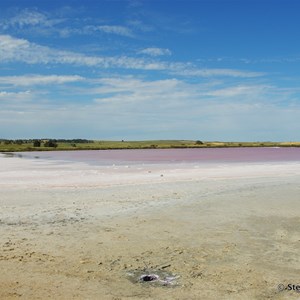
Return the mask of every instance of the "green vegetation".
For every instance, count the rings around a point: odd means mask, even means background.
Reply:
[[[56,141],[54,140],[49,140],[44,143],[44,147],[49,148],[49,147],[56,148],[58,147],[58,145]]]
[[[70,150],[98,150],[121,149],[157,149],[180,148],[213,148],[236,147],[300,147],[300,142],[232,142],[204,141],[196,140],[198,141],[188,140],[163,140],[141,141],[97,141],[81,139],[73,139],[69,140],[65,139],[48,139],[12,140],[0,139],[0,152],[36,151]]]

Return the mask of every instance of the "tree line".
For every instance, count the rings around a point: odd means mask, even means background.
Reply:
[[[40,146],[49,147],[57,147],[58,143],[69,143],[74,146],[77,144],[89,143],[93,143],[93,141],[92,140],[82,139],[14,139],[0,139],[0,143],[8,145],[11,144],[19,145],[26,144],[33,144],[34,147],[42,147]]]

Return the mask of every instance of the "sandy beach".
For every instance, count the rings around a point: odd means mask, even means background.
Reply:
[[[95,166],[82,163],[60,162],[41,159],[27,159],[0,154],[0,270],[0,299],[231,299],[299,299],[299,293],[295,290],[300,283],[300,207],[300,163],[291,162],[216,164],[198,164],[194,163],[117,165]],[[140,274],[167,274],[172,279],[162,283],[136,281]]]

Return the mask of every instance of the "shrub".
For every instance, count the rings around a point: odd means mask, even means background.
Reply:
[[[34,140],[33,145],[35,147],[40,147],[41,145],[41,141],[37,140]]]
[[[58,146],[56,142],[52,140],[49,140],[45,142],[44,147],[52,147],[56,148]]]

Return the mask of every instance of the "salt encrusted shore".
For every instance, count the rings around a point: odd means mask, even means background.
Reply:
[[[299,284],[300,210],[299,205],[300,183],[300,163],[198,164],[154,164],[122,166],[94,166],[78,163],[65,163],[54,161],[24,159],[0,155],[0,270],[0,299],[146,299],[298,299],[298,292],[286,290],[279,292],[277,288],[278,284]],[[153,270],[163,269],[179,276],[177,287],[154,287],[128,281],[127,272],[146,268]]]
[[[91,165],[83,163],[58,161],[41,159],[26,159],[18,157],[6,157],[0,153],[0,189],[31,189],[56,188],[97,188],[111,186],[132,184],[159,183],[179,181],[213,180],[224,179],[246,178],[281,177],[300,175],[300,162],[262,163],[211,163],[207,164],[199,163],[142,164],[126,165]]]

